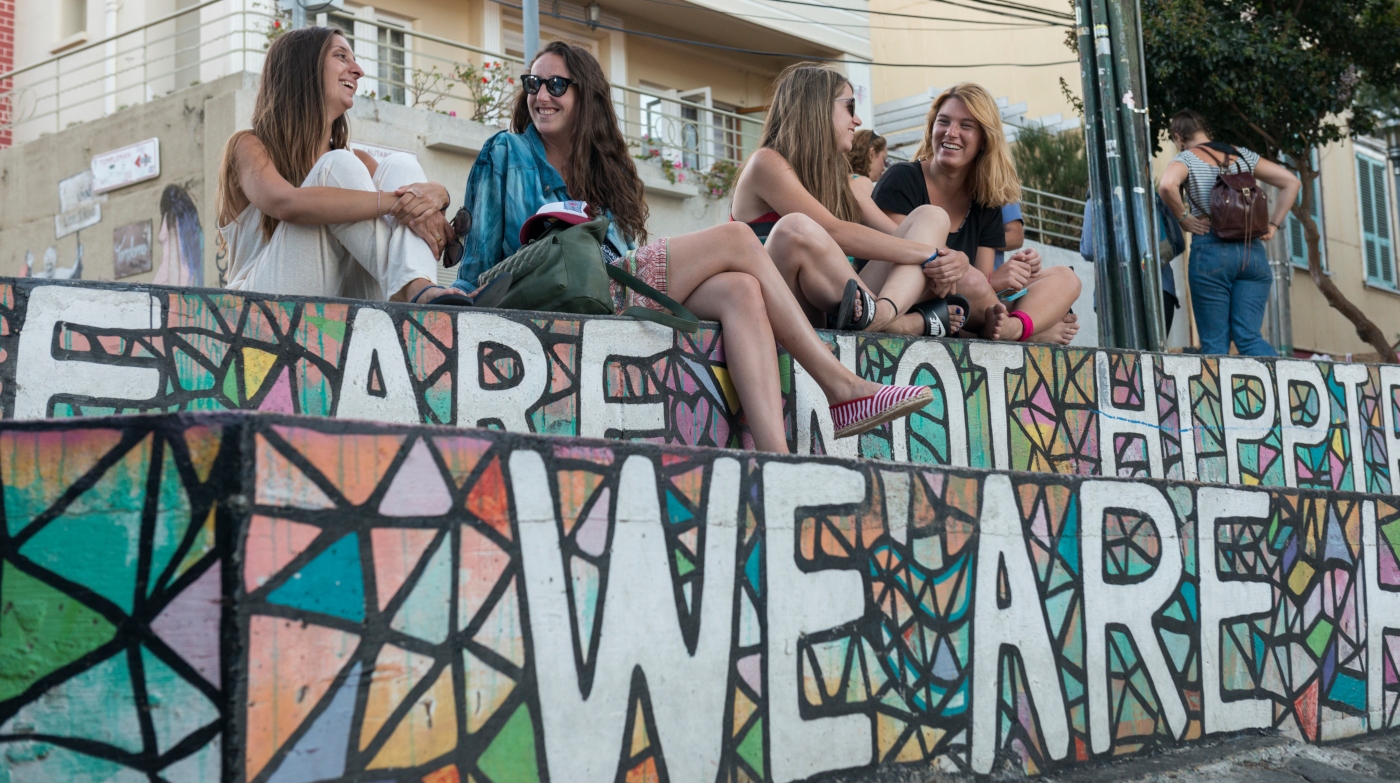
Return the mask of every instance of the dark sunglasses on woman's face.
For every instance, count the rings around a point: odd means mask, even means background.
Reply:
[[[445,247],[441,258],[444,268],[450,268],[457,265],[464,255],[465,241],[472,225],[472,216],[464,205],[457,212],[450,223],[454,233],[454,237]]]
[[[522,77],[522,85],[526,93],[533,95],[537,94],[543,85],[551,96],[560,97],[564,95],[570,85],[578,84],[575,80],[560,76],[554,76],[543,79],[532,74],[528,74]]]
[[[852,96],[851,98],[837,99],[838,103],[844,102],[851,117],[856,117],[856,112],[855,105],[856,99]]]

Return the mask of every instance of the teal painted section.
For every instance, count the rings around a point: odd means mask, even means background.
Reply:
[[[124,650],[77,675],[54,686],[37,699],[22,708],[0,728],[0,737],[33,734],[90,740],[103,743],[134,753],[140,752],[143,746],[131,681],[128,673],[126,655]]]
[[[445,641],[448,635],[451,577],[451,556],[450,541],[444,538],[429,562],[412,593],[407,598],[391,623],[393,629],[415,637],[439,644]]]
[[[347,620],[362,621],[364,617],[364,594],[360,566],[360,551],[357,537],[352,534],[342,538],[319,555],[268,596],[270,602],[295,608],[337,616]]]
[[[156,737],[158,753],[165,754],[192,732],[217,720],[219,716],[217,708],[204,694],[176,673],[147,648],[141,650],[148,705]]]

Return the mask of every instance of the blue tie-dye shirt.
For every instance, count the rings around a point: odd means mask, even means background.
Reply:
[[[513,254],[520,248],[519,233],[524,222],[546,203],[571,200],[561,175],[548,161],[542,139],[532,124],[521,134],[502,131],[489,139],[478,156],[469,175],[464,202],[473,219],[455,286],[468,291],[474,289],[479,275]],[[608,238],[618,251],[635,250],[635,242],[622,234],[614,223],[609,229]]]

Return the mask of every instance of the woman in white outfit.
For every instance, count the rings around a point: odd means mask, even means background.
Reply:
[[[413,156],[395,153],[378,163],[363,152],[349,150],[347,111],[352,107],[361,71],[348,41],[331,28],[315,27],[286,32],[269,46],[251,130],[237,132],[227,144],[220,176],[219,225],[229,264],[228,289],[277,294],[472,305],[474,297],[433,284],[439,255],[456,234],[444,213],[450,200],[445,186],[429,181]]]

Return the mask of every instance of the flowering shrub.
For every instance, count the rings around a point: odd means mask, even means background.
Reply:
[[[738,176],[738,166],[727,160],[719,160],[712,164],[708,170],[689,169],[683,159],[676,159],[665,154],[661,148],[653,145],[650,136],[644,135],[642,139],[642,151],[634,156],[638,160],[657,163],[666,179],[672,184],[685,183],[688,175],[697,187],[706,197],[717,200],[728,197]]]
[[[500,62],[486,62],[480,67],[470,64],[459,64],[455,66],[455,78],[465,86],[469,94],[467,100],[473,104],[471,119],[482,123],[501,125],[508,119],[515,96],[516,79],[512,75],[512,65]]]

